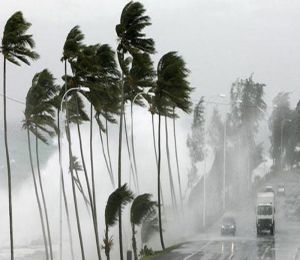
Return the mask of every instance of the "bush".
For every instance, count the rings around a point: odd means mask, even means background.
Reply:
[[[152,248],[148,248],[147,245],[143,245],[145,246],[141,249],[139,256],[142,257],[146,256],[150,256],[154,255],[154,250],[153,252]]]

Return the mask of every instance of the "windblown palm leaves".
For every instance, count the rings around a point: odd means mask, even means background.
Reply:
[[[119,217],[119,213],[122,213],[122,209],[129,203],[133,200],[133,196],[132,192],[128,189],[127,184],[124,184],[124,185],[114,191],[109,197],[106,205],[105,212],[105,225],[106,227],[105,232],[104,245],[105,253],[107,257],[108,260],[110,259],[110,252],[112,244],[112,240],[109,237],[109,228],[113,226],[117,223]]]
[[[40,200],[38,195],[34,173],[32,168],[33,177],[36,193],[37,201],[39,205],[41,222],[42,222],[43,230],[44,233],[43,214],[45,214],[46,225],[47,229],[48,241],[50,248],[50,259],[53,259],[52,245],[50,227],[47,208],[43,188],[41,175],[40,171],[39,162],[38,139],[45,143],[48,143],[45,134],[51,137],[57,132],[57,128],[55,124],[55,113],[53,103],[53,99],[58,89],[54,82],[54,76],[46,69],[35,75],[32,81],[32,85],[27,95],[26,100],[25,119],[23,122],[23,126],[28,132],[28,141],[31,163],[32,165],[32,160],[29,135],[29,131],[35,135],[36,139],[36,149],[38,177],[38,181],[40,188],[42,199],[42,204],[44,212],[41,211],[40,206]],[[46,248],[47,246],[47,241],[44,241]],[[46,256],[47,260],[48,256]]]
[[[116,32],[119,39],[119,44],[118,51],[122,51],[125,55],[126,52],[134,53],[135,52],[142,51],[148,53],[154,53],[155,49],[154,48],[154,43],[153,39],[149,38],[145,38],[145,33],[142,32],[145,27],[151,25],[150,16],[144,15],[145,11],[146,11],[141,3],[131,1],[124,7],[121,15],[120,22],[116,27]]]
[[[77,26],[73,27],[69,33],[68,33],[63,49],[63,54],[62,61],[66,61],[67,60],[70,62],[77,58],[78,56],[78,54],[82,46],[82,42],[84,38],[84,36],[79,28],[78,24]]]
[[[163,115],[172,116],[172,111],[173,107],[178,108],[187,113],[189,113],[191,110],[190,94],[192,90],[187,79],[189,72],[184,61],[182,57],[178,56],[176,52],[169,52],[162,57],[159,62],[157,68],[157,84],[155,90],[156,95],[154,99],[155,103],[156,112]]]
[[[5,148],[8,178],[9,211],[10,240],[10,247],[11,259],[14,260],[13,224],[12,198],[10,161],[8,147],[7,133],[6,90],[6,62],[7,60],[12,63],[19,66],[22,62],[30,66],[30,60],[34,60],[38,59],[39,55],[31,49],[34,49],[35,43],[31,34],[26,34],[31,25],[23,17],[22,12],[18,11],[11,16],[8,20],[5,26],[2,39],[2,44],[0,48],[1,52],[4,57],[3,72],[3,92],[4,98],[3,103],[4,111],[4,134]]]
[[[43,134],[46,134],[53,137],[57,128],[55,122],[55,110],[53,105],[53,99],[58,89],[54,82],[54,76],[46,69],[41,72],[35,75],[32,81],[32,86],[28,92],[26,99],[26,104],[24,126],[27,128],[43,142],[48,144],[47,137]]]
[[[147,217],[155,212],[156,202],[152,201],[151,200],[151,194],[146,193],[141,195],[140,195],[135,198],[131,206],[130,217],[130,219],[132,227],[132,244],[134,255],[134,260],[138,260],[137,245],[135,235],[136,233],[135,226],[141,225],[142,223]]]
[[[27,30],[30,28],[31,24],[26,21],[23,17],[22,12],[18,11],[11,16],[8,20],[5,26],[2,41],[1,51],[5,58],[9,61],[19,66],[21,65],[20,62],[30,65],[30,60],[35,60],[39,58],[38,54],[31,50],[36,46],[31,34],[26,34]]]

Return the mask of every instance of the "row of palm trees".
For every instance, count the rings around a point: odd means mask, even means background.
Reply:
[[[64,109],[66,116],[65,131],[68,144],[70,181],[72,185],[72,193],[82,260],[85,256],[78,204],[78,195],[82,196],[91,215],[97,251],[98,259],[101,259],[101,247],[99,238],[95,175],[93,153],[93,117],[98,125],[104,160],[112,186],[116,190],[109,196],[105,212],[105,228],[104,249],[108,260],[112,242],[108,235],[109,227],[118,222],[119,232],[120,259],[123,260],[122,231],[122,208],[133,199],[133,194],[122,182],[122,147],[123,127],[125,129],[129,158],[136,190],[140,192],[138,171],[135,153],[133,121],[133,105],[144,106],[143,98],[147,101],[152,118],[153,141],[157,168],[158,219],[161,247],[165,249],[162,224],[161,199],[162,192],[161,183],[161,117],[165,118],[166,143],[169,166],[170,185],[173,208],[177,207],[174,184],[170,165],[170,161],[167,118],[173,118],[174,139],[176,152],[177,173],[181,204],[182,200],[175,127],[176,109],[189,113],[191,108],[190,95],[192,90],[187,79],[189,72],[183,59],[175,52],[170,52],[162,56],[155,71],[150,55],[155,53],[154,40],[145,36],[144,29],[151,24],[150,17],[145,14],[146,10],[140,2],[129,2],[123,9],[119,23],[116,27],[118,42],[116,54],[110,46],[106,44],[85,45],[83,34],[78,25],[71,29],[66,39],[61,60],[64,64],[63,86],[56,85],[54,76],[46,69],[38,73],[34,77],[26,98],[23,126],[27,132],[29,156],[35,193],[39,211],[45,248],[46,258],[53,260],[53,252],[50,226],[39,161],[39,142],[48,143],[48,139],[57,135],[62,193],[67,220],[72,259],[74,257],[69,208],[65,186],[65,176],[62,165],[60,116]],[[7,22],[4,29],[1,49],[4,59],[4,103],[4,135],[8,174],[11,259],[14,259],[11,189],[11,176],[7,138],[6,97],[6,60],[20,66],[22,62],[28,65],[39,57],[34,50],[34,41],[31,34],[26,34],[31,25],[23,18],[22,12],[15,12]],[[150,200],[150,194],[143,194],[136,197],[131,206],[132,240],[135,259],[137,259],[137,249],[135,235],[135,225],[139,225],[154,210],[156,203]],[[109,145],[109,125],[119,122],[119,132],[117,186],[116,188]],[[82,146],[81,125],[84,121],[90,123],[90,159],[90,173],[87,169],[87,160]],[[73,155],[72,140],[77,137],[70,134],[71,123],[76,127],[80,148],[80,160]],[[130,103],[131,143],[128,139],[125,107],[126,102]],[[36,173],[33,164],[32,146],[31,141],[33,135],[35,139]],[[155,134],[154,116],[158,115],[158,128]],[[89,104],[89,116],[84,110],[86,104]],[[77,93],[84,88],[89,91],[81,91],[86,100]],[[81,170],[84,174],[83,180],[78,176]],[[106,134],[106,140],[102,137]]]

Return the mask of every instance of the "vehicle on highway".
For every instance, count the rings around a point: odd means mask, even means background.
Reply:
[[[284,184],[279,184],[277,188],[277,194],[280,195],[285,195],[285,188]]]
[[[256,219],[257,235],[261,234],[265,231],[269,231],[271,235],[274,235],[275,231],[275,196],[274,192],[261,192],[257,194],[256,209]]]
[[[236,224],[235,219],[231,216],[227,216],[222,219],[221,231],[221,235],[229,234],[234,235],[235,235],[236,231]]]
[[[273,187],[274,186],[268,185],[266,185],[263,190],[263,192],[271,192],[275,194]]]

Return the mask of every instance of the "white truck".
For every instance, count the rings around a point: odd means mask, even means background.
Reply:
[[[275,196],[274,192],[260,192],[257,194],[256,209],[256,219],[257,235],[259,235],[264,231],[270,231],[270,235],[274,235],[275,231]]]

